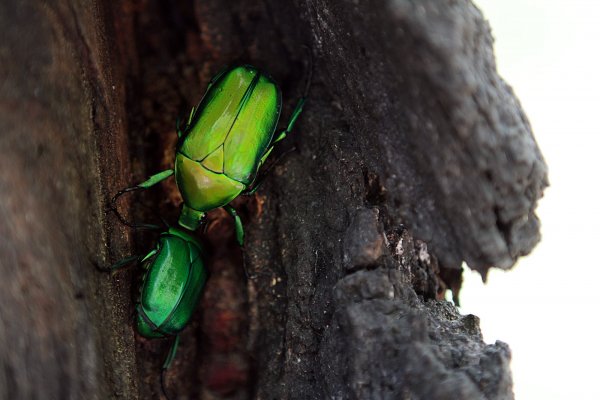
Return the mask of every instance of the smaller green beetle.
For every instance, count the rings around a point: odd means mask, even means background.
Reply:
[[[146,269],[141,285],[139,298],[136,303],[136,327],[139,334],[150,339],[171,337],[175,338],[167,357],[162,367],[161,386],[166,398],[164,387],[164,374],[174,359],[179,341],[179,332],[186,327],[197,305],[208,275],[204,263],[205,256],[203,248],[197,240],[180,229],[171,228],[160,234],[156,247],[144,256],[131,256],[120,261],[110,267],[110,271],[116,271],[133,262],[138,262]]]
[[[198,228],[206,212],[223,206],[235,219],[237,241],[243,246],[243,229],[241,220],[229,203],[241,194],[251,194],[257,189],[262,177],[258,177],[258,173],[276,144],[289,134],[303,109],[311,79],[311,67],[305,90],[292,113],[286,128],[275,134],[276,127],[281,113],[281,89],[269,75],[250,65],[239,65],[225,70],[212,79],[202,100],[192,111],[183,129],[177,128],[179,139],[176,151],[174,168],[158,173],[139,185],[120,191],[113,200],[113,208],[116,209],[116,199],[125,192],[140,189],[146,189],[175,174],[177,184],[184,201],[178,224],[192,231]]]

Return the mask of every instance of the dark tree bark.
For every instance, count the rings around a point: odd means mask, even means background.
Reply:
[[[199,100],[210,77],[227,64],[242,60],[268,70],[281,84],[285,101],[282,124],[289,115],[307,76],[305,44],[314,54],[314,76],[308,103],[295,129],[275,155],[282,158],[255,196],[235,200],[248,232],[244,252],[234,243],[232,222],[223,211],[211,212],[206,231],[198,234],[212,252],[208,261],[211,274],[200,308],[183,335],[177,358],[167,377],[167,390],[178,398],[231,399],[512,399],[508,345],[483,343],[476,316],[463,316],[443,298],[447,289],[458,299],[462,262],[485,275],[490,267],[509,268],[539,241],[539,223],[533,210],[547,183],[546,167],[516,97],[496,72],[489,28],[481,14],[468,0],[307,1],[129,1],[107,2],[67,0],[41,4],[33,1],[3,2],[0,6],[0,255],[0,399],[144,399],[160,397],[159,371],[170,342],[144,339],[134,332],[131,320],[139,270],[110,275],[97,270],[125,256],[147,251],[157,238],[149,232],[130,232],[107,209],[107,201],[119,190],[173,164],[175,120]],[[181,200],[173,181],[151,191],[124,199],[120,206],[129,219],[175,222]]]

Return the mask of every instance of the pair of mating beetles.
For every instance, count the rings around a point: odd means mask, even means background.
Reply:
[[[116,200],[123,194],[130,191],[149,188],[174,174],[184,202],[178,224],[192,232],[198,228],[206,212],[223,206],[234,218],[237,241],[242,245],[244,234],[241,220],[229,203],[239,195],[254,192],[260,182],[259,171],[277,143],[290,133],[304,105],[310,80],[309,76],[304,94],[299,100],[285,128],[275,133],[281,111],[281,89],[270,76],[249,65],[242,65],[224,70],[212,79],[202,100],[191,112],[184,127],[177,126],[178,141],[174,168],[158,173],[139,185],[122,190],[113,198],[113,209],[116,210]],[[170,228],[161,234],[155,248],[144,256],[134,256],[123,259],[110,268],[115,270],[135,261],[143,265],[146,270],[136,307],[136,322],[138,333],[147,338],[175,337],[164,364],[161,384],[164,393],[164,373],[174,358],[179,338],[178,334],[188,323],[197,304],[207,277],[202,245],[193,237],[180,228]]]

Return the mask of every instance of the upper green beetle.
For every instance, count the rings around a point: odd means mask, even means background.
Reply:
[[[222,206],[234,217],[238,242],[243,243],[243,230],[240,218],[228,204],[240,194],[252,193],[260,183],[257,177],[259,170],[273,149],[274,145],[290,133],[303,108],[310,80],[310,76],[304,94],[299,100],[285,129],[275,133],[281,110],[281,89],[269,75],[250,65],[240,65],[225,70],[212,79],[202,100],[192,111],[183,129],[177,128],[179,139],[177,146],[174,169],[169,169],[153,176],[137,186],[120,191],[114,200],[127,191],[148,188],[174,174],[184,202],[179,221],[180,225],[191,230],[196,230],[206,212]]]

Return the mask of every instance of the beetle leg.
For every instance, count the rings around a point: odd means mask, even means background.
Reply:
[[[276,143],[284,139],[292,130],[297,120],[303,109],[306,99],[305,97],[301,97],[298,102],[291,116],[287,126],[285,130],[284,130],[274,139],[272,143]]]
[[[189,116],[188,119],[186,126],[186,131],[189,128],[192,121],[195,115],[197,108],[196,106],[193,106]]]
[[[267,277],[271,275],[269,274],[261,271],[255,272],[250,273],[248,267],[247,268],[246,258],[244,257],[245,251],[245,249],[242,245],[242,254],[243,268],[246,280],[246,281],[253,280],[257,279],[260,276],[265,276]]]
[[[178,138],[181,138],[182,134],[183,136],[183,132],[181,129],[181,119],[182,118],[178,117],[176,119],[176,132],[178,136]]]
[[[265,179],[259,179],[261,180],[256,180],[254,185],[248,190],[243,192],[242,194],[248,196],[250,196],[254,194],[259,188],[264,180]]]
[[[137,185],[137,187],[141,188],[146,189],[173,175],[174,171],[172,169],[168,169],[168,170],[163,171],[153,175],[145,181]]]
[[[159,250],[159,248],[155,248],[146,255],[145,256],[135,255],[124,258],[113,264],[109,267],[101,267],[95,263],[96,268],[103,272],[109,272],[112,274],[116,273],[132,264],[136,266],[143,263],[155,255]]]
[[[289,120],[286,128],[278,132],[271,142],[271,146],[267,149],[261,158],[260,162],[259,167],[262,166],[274,148],[275,144],[286,138],[287,136],[292,130],[298,118],[302,112],[306,99],[308,95],[308,91],[310,87],[312,78],[312,53],[308,47],[306,47],[308,51],[310,56],[309,69],[309,74],[304,92],[302,96],[298,101],[293,111]],[[252,193],[255,191],[254,189]]]
[[[261,158],[259,165],[259,170],[264,163],[268,157],[271,153],[274,147],[275,146],[272,146],[268,148],[268,149],[265,153]]]
[[[259,167],[262,166],[275,147],[275,144],[284,139],[292,130],[295,124],[295,123],[302,111],[306,99],[303,95],[300,99],[294,110],[286,128],[278,133],[271,142],[271,146],[267,149],[261,158],[260,162]]]
[[[165,387],[165,378],[166,372],[171,365],[176,354],[177,348],[179,344],[179,339],[180,339],[179,335],[175,335],[175,339],[163,364],[161,374],[161,389],[164,396],[168,399],[170,399],[166,392]]]
[[[169,169],[153,175],[145,181],[141,183],[131,187],[126,188],[121,190],[112,198],[111,203],[115,204],[119,197],[128,192],[143,189],[147,189],[165,179],[172,175],[175,172],[171,169]]]
[[[180,338],[179,335],[176,335],[172,345],[163,364],[162,369],[163,371],[168,369],[171,365],[175,357]]]
[[[103,267],[96,265],[97,269],[103,272],[115,273],[133,263],[138,264],[140,261],[141,257],[137,255],[124,258],[113,264],[109,267]]]
[[[302,111],[312,82],[313,65],[312,52],[308,46],[304,46],[309,56],[308,67],[308,76],[306,80],[306,84],[302,96],[298,101],[294,110],[293,111],[287,126],[286,129],[279,133],[279,135],[273,140],[273,144],[278,142],[284,139],[292,130],[295,123]]]
[[[123,194],[138,190],[147,189],[172,175],[175,172],[171,169],[153,175],[145,181],[135,186],[123,189],[116,193],[111,200],[110,204],[110,208],[115,214],[122,224],[133,228],[150,229],[160,229],[159,226],[148,224],[136,224],[128,221],[119,213],[117,206],[117,201]]]
[[[273,166],[277,164],[277,162],[274,162],[264,172],[261,171],[260,175],[257,176],[252,184],[248,189],[241,193],[244,195],[250,196],[254,194],[260,187],[264,181],[264,180]]]
[[[253,195],[260,187],[264,181],[269,172],[276,163],[273,163],[265,172],[260,174],[254,181],[250,187],[242,193],[242,195],[249,196]]]
[[[282,154],[274,161],[267,166],[265,170],[260,170],[273,148],[272,145],[267,151],[261,160],[261,163],[259,167],[259,173],[256,177],[252,183],[241,195],[251,195],[255,193],[263,182],[266,176],[267,176],[274,166],[278,165],[284,156],[296,150],[294,146],[291,149],[287,150]]]
[[[229,205],[226,205],[223,207],[234,219],[236,235],[236,238],[240,246],[243,246],[244,242],[244,234],[243,225],[241,219],[234,208]]]
[[[143,263],[155,255],[159,250],[159,248],[155,248],[147,254],[144,258],[139,261],[142,263]]]

